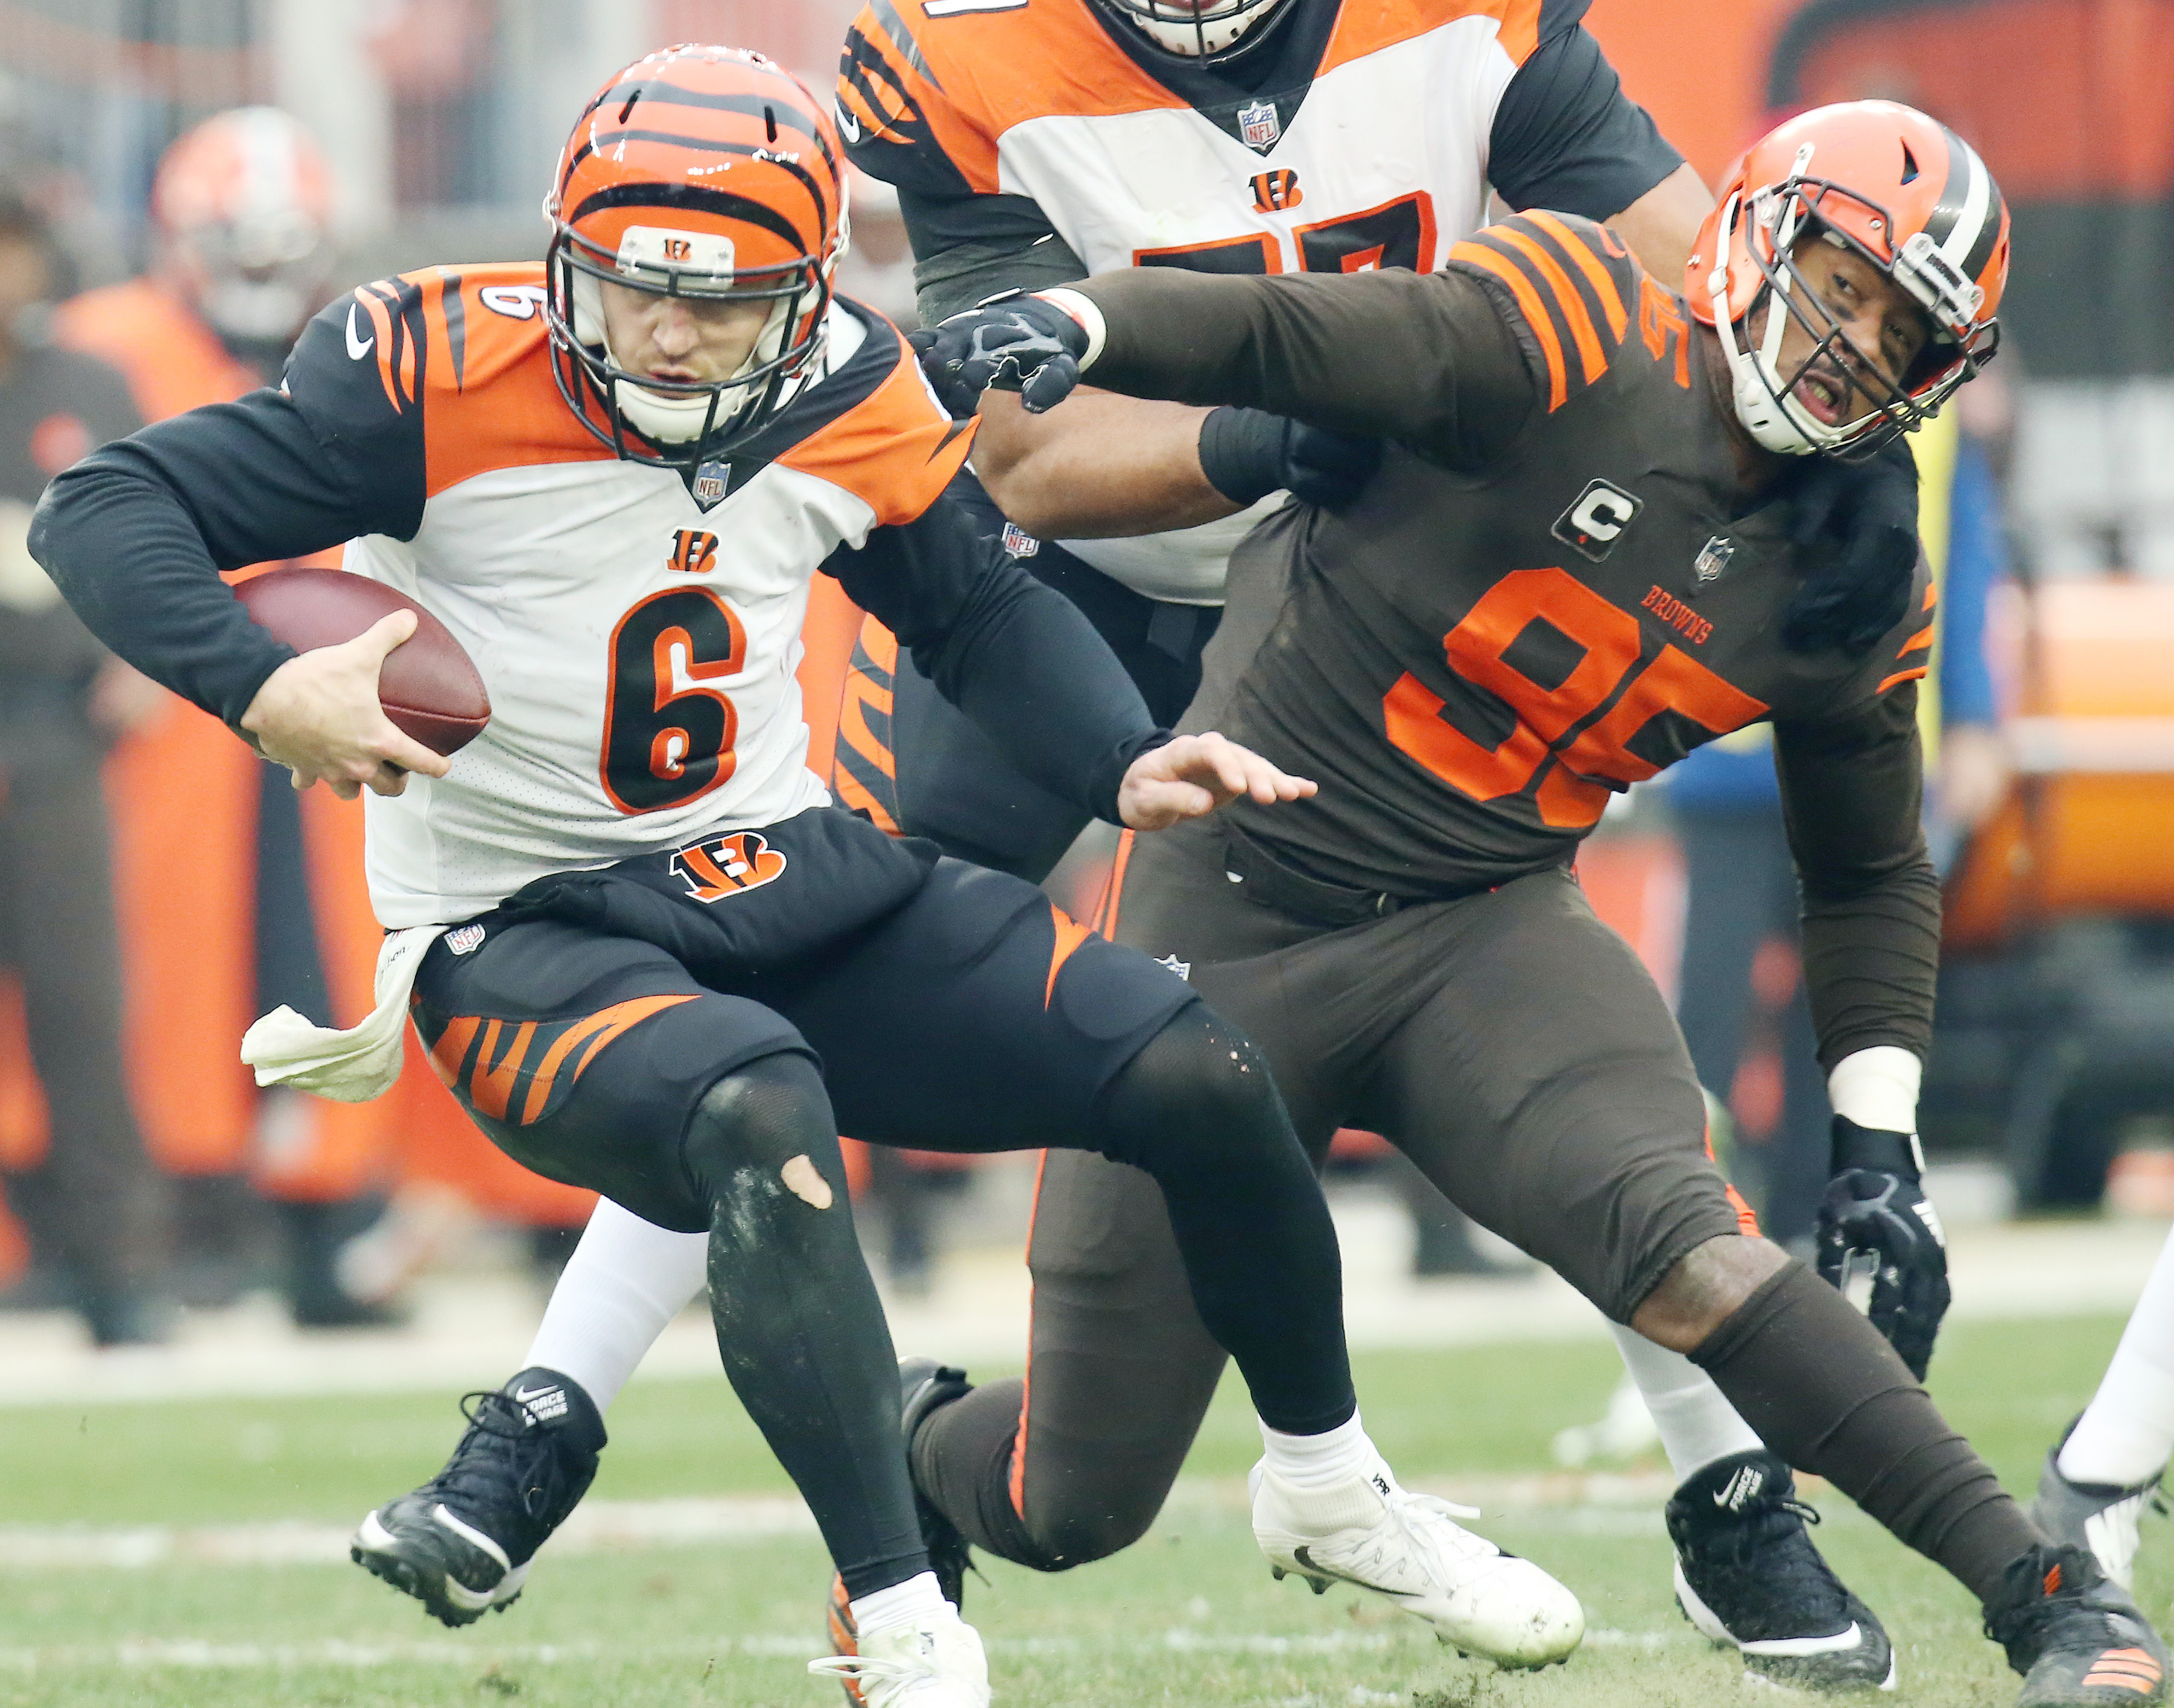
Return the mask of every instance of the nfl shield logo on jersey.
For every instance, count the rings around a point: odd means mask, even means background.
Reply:
[[[1727,569],[1735,552],[1735,543],[1726,537],[1716,536],[1709,538],[1695,559],[1693,571],[1695,582],[1701,588],[1718,579]]]
[[[1280,138],[1281,131],[1279,114],[1274,101],[1259,101],[1239,107],[1236,115],[1241,140],[1247,146],[1263,152],[1274,147]]]
[[[698,504],[706,511],[722,500],[727,495],[731,471],[729,463],[713,459],[700,464],[692,484],[692,493]]]
[[[1015,524],[1007,522],[1004,526],[1001,539],[1003,549],[1014,558],[1031,557],[1039,552],[1041,543],[1039,538],[1027,533]]]

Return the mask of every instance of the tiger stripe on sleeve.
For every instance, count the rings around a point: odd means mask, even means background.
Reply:
[[[871,0],[853,19],[845,38],[835,97],[836,115],[852,159],[871,175],[923,195],[994,194],[999,190],[997,152],[994,139],[955,107],[904,15],[888,0]]]
[[[1937,603],[1937,586],[1928,577],[1921,610],[1916,614],[1922,625],[1912,630],[1900,643],[1890,671],[1877,685],[1874,694],[1881,694],[1902,683],[1925,678],[1930,673],[1938,627],[1934,614]]]
[[[1625,248],[1603,227],[1573,215],[1534,211],[1514,216],[1452,246],[1445,264],[1477,276],[1507,303],[1544,371],[1550,413],[1603,377],[1632,329],[1631,305],[1638,301],[1642,273]]]

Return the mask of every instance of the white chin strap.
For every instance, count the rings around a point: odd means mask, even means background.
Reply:
[[[614,403],[626,422],[644,437],[657,444],[684,444],[701,435],[706,424],[713,433],[733,424],[754,405],[764,387],[750,386],[720,400],[713,419],[710,394],[676,395],[655,392],[627,380],[613,381]],[[614,368],[622,365],[611,349],[602,311],[601,280],[576,269],[572,283],[573,329],[577,342],[592,348],[601,346]],[[733,380],[775,359],[784,344],[792,300],[781,298],[772,305],[767,322]]]
[[[1732,203],[1718,222],[1719,252],[1707,281],[1716,331],[1731,373],[1733,403],[1741,423],[1757,444],[1777,455],[1810,455],[1858,437],[1861,423],[1831,427],[1814,418],[1786,386],[1778,370],[1779,353],[1791,318],[1786,299],[1793,283],[1785,266],[1780,284],[1765,287],[1766,317],[1756,350],[1749,347],[1754,322],[1760,309],[1757,299],[1743,320],[1745,342],[1740,345],[1728,305],[1728,238],[1737,218],[1756,219],[1758,213]],[[1793,227],[1772,234],[1776,254],[1786,257],[1797,233]],[[1801,172],[1806,157],[1800,154],[1797,170]]]
[[[1217,55],[1230,47],[1278,8],[1278,0],[1238,0],[1235,3],[1205,9],[1203,15],[1180,19],[1161,17],[1162,7],[1149,0],[1147,4],[1120,4],[1122,14],[1167,51],[1190,57]]]

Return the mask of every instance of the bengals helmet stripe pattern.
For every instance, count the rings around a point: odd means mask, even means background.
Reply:
[[[1603,376],[1630,330],[1627,303],[1644,278],[1635,262],[1605,229],[1585,220],[1542,213],[1519,215],[1485,229],[1451,248],[1446,264],[1475,273],[1506,290],[1546,371],[1550,413]]]
[[[824,126],[808,122],[800,87],[781,70],[771,73],[780,87],[772,100],[756,93],[700,88],[693,62],[675,73],[675,49],[629,68],[635,75],[601,89],[587,108],[562,159],[554,195],[560,218],[575,224],[593,213],[625,206],[667,206],[755,224],[776,235],[788,251],[810,252],[807,232],[828,230],[844,200],[840,161]],[[657,183],[592,182],[582,168],[595,156],[608,155],[615,166],[641,158],[643,146],[738,156],[781,170],[800,186],[811,206],[807,220],[797,222],[760,200],[716,187],[692,185],[661,165]]]

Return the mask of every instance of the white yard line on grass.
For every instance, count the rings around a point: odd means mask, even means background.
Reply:
[[[346,1563],[353,1527],[289,1521],[214,1526],[0,1527],[0,1573],[70,1569],[138,1570],[172,1565],[271,1566]],[[749,1496],[587,1502],[576,1510],[549,1544],[553,1557],[679,1545],[730,1545],[816,1532],[813,1518],[797,1496]],[[1425,1480],[1416,1486],[1479,1506],[1494,1516],[1520,1515],[1582,1533],[1641,1533],[1659,1528],[1658,1508],[1671,1490],[1665,1473],[1622,1474],[1564,1472],[1541,1475]],[[1174,1516],[1244,1513],[1247,1503],[1241,1478],[1185,1478],[1176,1485],[1169,1505]]]
[[[132,1639],[110,1645],[0,1648],[0,1673],[29,1673],[119,1667],[224,1670],[281,1669],[309,1665],[344,1666],[364,1669],[397,1666],[502,1667],[510,1664],[551,1665],[630,1659],[686,1662],[732,1657],[798,1661],[826,1652],[821,1643],[803,1633],[732,1635],[676,1644],[581,1642],[484,1646],[451,1640],[364,1643],[333,1638],[300,1644],[259,1644],[188,1638]],[[1379,1651],[1420,1640],[1419,1630],[1338,1631],[1302,1635],[1203,1631],[1182,1626],[1126,1641],[1082,1637],[987,1638],[987,1647],[996,1655],[1207,1652],[1276,1656]],[[1587,1633],[1587,1646],[1655,1650],[1691,1641],[1691,1632],[1631,1631],[1600,1628]]]

